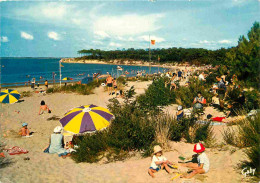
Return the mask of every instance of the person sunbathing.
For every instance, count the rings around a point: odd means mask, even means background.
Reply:
[[[39,113],[39,115],[43,113],[44,111],[48,111],[46,112],[51,113],[51,111],[45,103],[46,102],[42,100],[40,106],[41,104],[40,109],[38,115]]]
[[[24,123],[23,122],[22,127],[19,132],[19,135],[24,136],[28,136],[29,137],[30,136],[30,132],[28,128],[28,123]]]

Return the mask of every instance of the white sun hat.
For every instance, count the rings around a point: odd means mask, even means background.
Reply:
[[[162,151],[162,149],[159,145],[155,145],[157,146],[154,146],[154,154],[158,153],[158,152]]]
[[[182,110],[183,108],[180,104],[177,108],[178,111]]]
[[[62,132],[62,127],[60,126],[56,126],[54,129],[54,133],[58,133]]]

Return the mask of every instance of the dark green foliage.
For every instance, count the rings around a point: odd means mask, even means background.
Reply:
[[[240,138],[244,145],[244,146],[249,147],[245,151],[246,154],[249,159],[249,162],[247,162],[253,166],[253,168],[257,168],[258,176],[260,172],[260,166],[259,164],[260,156],[260,114],[259,112],[256,116],[250,118],[240,125],[239,126],[239,130]]]
[[[212,133],[212,129],[213,131],[212,126],[211,127],[209,122],[206,124],[199,124],[197,128],[195,133],[195,137],[193,143],[197,143],[201,141],[205,141],[204,142],[211,138],[213,134],[212,134],[213,132]]]
[[[227,90],[227,94],[225,100],[228,104],[232,104],[233,105],[233,109],[237,112],[242,111],[240,110],[245,110],[245,112],[249,112],[251,110],[255,109],[259,109],[260,105],[260,96],[258,91],[256,90],[249,91],[243,92],[238,88],[230,88]],[[245,103],[241,105],[240,98],[244,96],[245,98]]]
[[[255,22],[252,27],[250,31],[248,33],[248,40],[245,36],[241,36],[238,42],[238,46],[233,48],[228,52],[227,51],[225,65],[229,66],[230,70],[237,75],[239,79],[245,81],[246,85],[251,86],[258,87],[260,82],[259,77],[259,62],[260,56],[259,52],[260,42],[260,29],[259,22]]]
[[[105,151],[107,148],[106,142],[107,140],[106,135],[107,137],[107,133],[106,131],[102,131],[94,134],[87,134],[84,136],[80,136],[75,139],[74,143],[76,143],[79,147],[76,152],[76,153],[73,154],[72,158],[77,162],[90,162],[90,163],[99,161],[103,156],[102,156]]]
[[[245,106],[248,111],[249,111],[253,109],[259,109],[260,107],[260,95],[258,91],[256,90],[251,90],[253,91],[249,91],[245,92],[246,101]]]
[[[235,146],[242,148],[246,147],[245,151],[244,151],[249,160],[248,162],[245,162],[245,165],[249,165],[253,168],[257,168],[257,171],[259,175],[260,169],[259,163],[260,151],[260,113],[257,113],[255,116],[249,117],[242,121],[238,123],[238,129],[235,131],[232,127],[230,130],[230,128],[224,131],[223,136],[226,143]]]
[[[195,123],[195,122],[194,118],[183,118],[179,121],[175,121],[174,124],[173,122],[170,128],[170,140],[176,141],[180,141],[182,139],[180,138],[184,138],[188,141],[190,141],[189,132],[190,127],[192,127]]]
[[[256,114],[258,115],[248,118],[241,123],[239,123],[239,132],[240,138],[243,143],[245,147],[250,147],[260,145],[260,113]]]
[[[246,150],[245,151],[245,152],[247,156],[250,161],[249,162],[245,162],[245,165],[250,165],[248,166],[256,168],[256,175],[259,176],[260,174],[260,150],[259,146],[254,146]]]
[[[122,83],[124,85],[126,82],[127,80],[128,79],[122,76],[121,76],[116,79],[117,83]]]
[[[96,87],[98,87],[106,80],[102,79],[100,80],[94,80],[86,85],[84,84],[68,84],[67,86],[57,87],[49,88],[47,89],[47,93],[64,92],[75,92],[79,94],[86,95],[92,94],[93,93],[92,90]]]
[[[213,95],[209,92],[209,87],[208,89],[207,85],[204,85],[203,82],[195,79],[191,79],[191,84],[187,87],[182,86],[177,90],[175,90],[176,102],[186,108],[187,108],[191,107],[194,99],[197,95],[197,92],[201,92],[203,97],[206,99],[207,103],[210,103]]]
[[[146,109],[154,109],[158,107],[156,106],[164,106],[170,103],[171,99],[171,96],[169,87],[165,87],[165,84],[166,78],[160,78],[158,79],[153,81],[153,82],[148,88],[145,92],[145,94],[140,95],[137,100],[137,101],[140,105],[141,106]]]
[[[214,65],[219,64],[224,60],[225,54],[229,49],[222,48],[218,50],[214,51],[208,50],[201,48],[190,48],[186,49],[184,48],[180,48],[172,47],[174,48],[162,49],[152,49],[152,56],[151,60],[156,62],[159,54],[160,56],[160,63],[169,62],[177,62],[179,63],[184,62],[188,62],[192,64],[210,64],[210,63]],[[117,59],[121,59],[122,63],[126,60],[130,61],[138,60],[149,61],[149,57],[147,51],[143,49],[137,49],[131,48],[124,51],[118,50],[114,50],[106,51],[97,49],[95,50],[92,49],[88,50],[81,50],[77,52],[84,56],[77,58],[78,60],[83,59],[96,59],[108,61]]]

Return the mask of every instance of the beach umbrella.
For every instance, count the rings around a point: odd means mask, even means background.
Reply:
[[[5,90],[1,92],[0,93],[0,102],[3,103],[8,103],[12,104],[18,101],[20,97],[20,95],[17,90],[10,89],[6,89],[8,90]]]
[[[74,80],[72,78],[66,77],[61,80]]]
[[[60,120],[60,122],[66,131],[74,133],[78,133],[91,132],[104,129],[105,128],[110,124],[110,120],[112,119],[113,115],[114,114],[110,113],[108,109],[94,105],[87,105],[85,106],[81,106],[73,109],[66,113],[64,117]]]

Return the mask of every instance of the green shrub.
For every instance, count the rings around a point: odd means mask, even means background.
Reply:
[[[241,145],[241,141],[240,143],[237,133],[234,131],[233,127],[231,127],[227,128],[227,129],[223,131],[222,136],[223,134],[223,139],[226,143],[227,144],[238,147],[242,147],[244,145]]]
[[[242,148],[246,147],[245,151],[244,151],[249,160],[249,161],[245,163],[245,165],[249,165],[253,168],[256,168],[259,176],[260,168],[259,164],[260,150],[259,148],[260,144],[260,113],[259,113],[255,116],[253,116],[245,119],[240,122],[237,126],[237,130],[229,129],[224,131],[223,135],[225,142],[231,145],[236,146]]]
[[[106,136],[106,131],[102,131],[100,132],[96,132],[93,134],[85,134],[87,135],[77,137],[74,141],[74,143],[78,145],[79,147],[75,153],[74,152],[72,158],[77,162],[87,162],[91,163],[99,161],[103,156],[102,156],[104,153],[107,147],[106,144],[107,139]]]
[[[212,100],[213,94],[209,92],[209,88],[200,81],[196,79],[191,79],[190,82],[191,82],[188,88],[183,86],[179,87],[179,89],[175,90],[176,102],[186,108],[187,108],[191,107],[194,99],[197,95],[197,92],[201,92],[203,97],[206,99],[207,103],[210,103]]]
[[[28,91],[23,91],[21,94],[21,98],[25,97],[29,97],[32,96],[32,92]]]
[[[88,95],[93,93],[93,89],[100,86],[105,80],[106,79],[100,79],[97,81],[98,80],[93,80],[93,81],[85,85],[86,84],[68,84],[67,86],[63,85],[62,87],[57,87],[49,88],[47,89],[47,93],[64,92],[73,92],[84,95]]]
[[[122,83],[124,86],[126,84],[127,80],[128,79],[122,76],[121,76],[116,79],[117,81],[117,83]]]
[[[249,91],[245,92],[246,101],[245,106],[248,111],[249,111],[253,109],[259,109],[260,107],[260,95],[258,91],[256,90],[251,90],[253,91]]]
[[[211,125],[210,126],[210,122],[206,123],[208,124],[199,124],[196,130],[195,135],[195,139],[194,137],[193,143],[197,143],[201,141],[207,142],[205,141],[210,140],[211,140],[213,136],[213,129]]]
[[[170,96],[170,91],[169,87],[165,87],[165,78],[159,78],[158,80],[154,80],[153,82],[148,88],[145,92],[146,93],[139,96],[138,95],[137,102],[145,109],[155,109],[159,106],[164,106],[170,104],[171,98],[170,100],[171,94]]]

